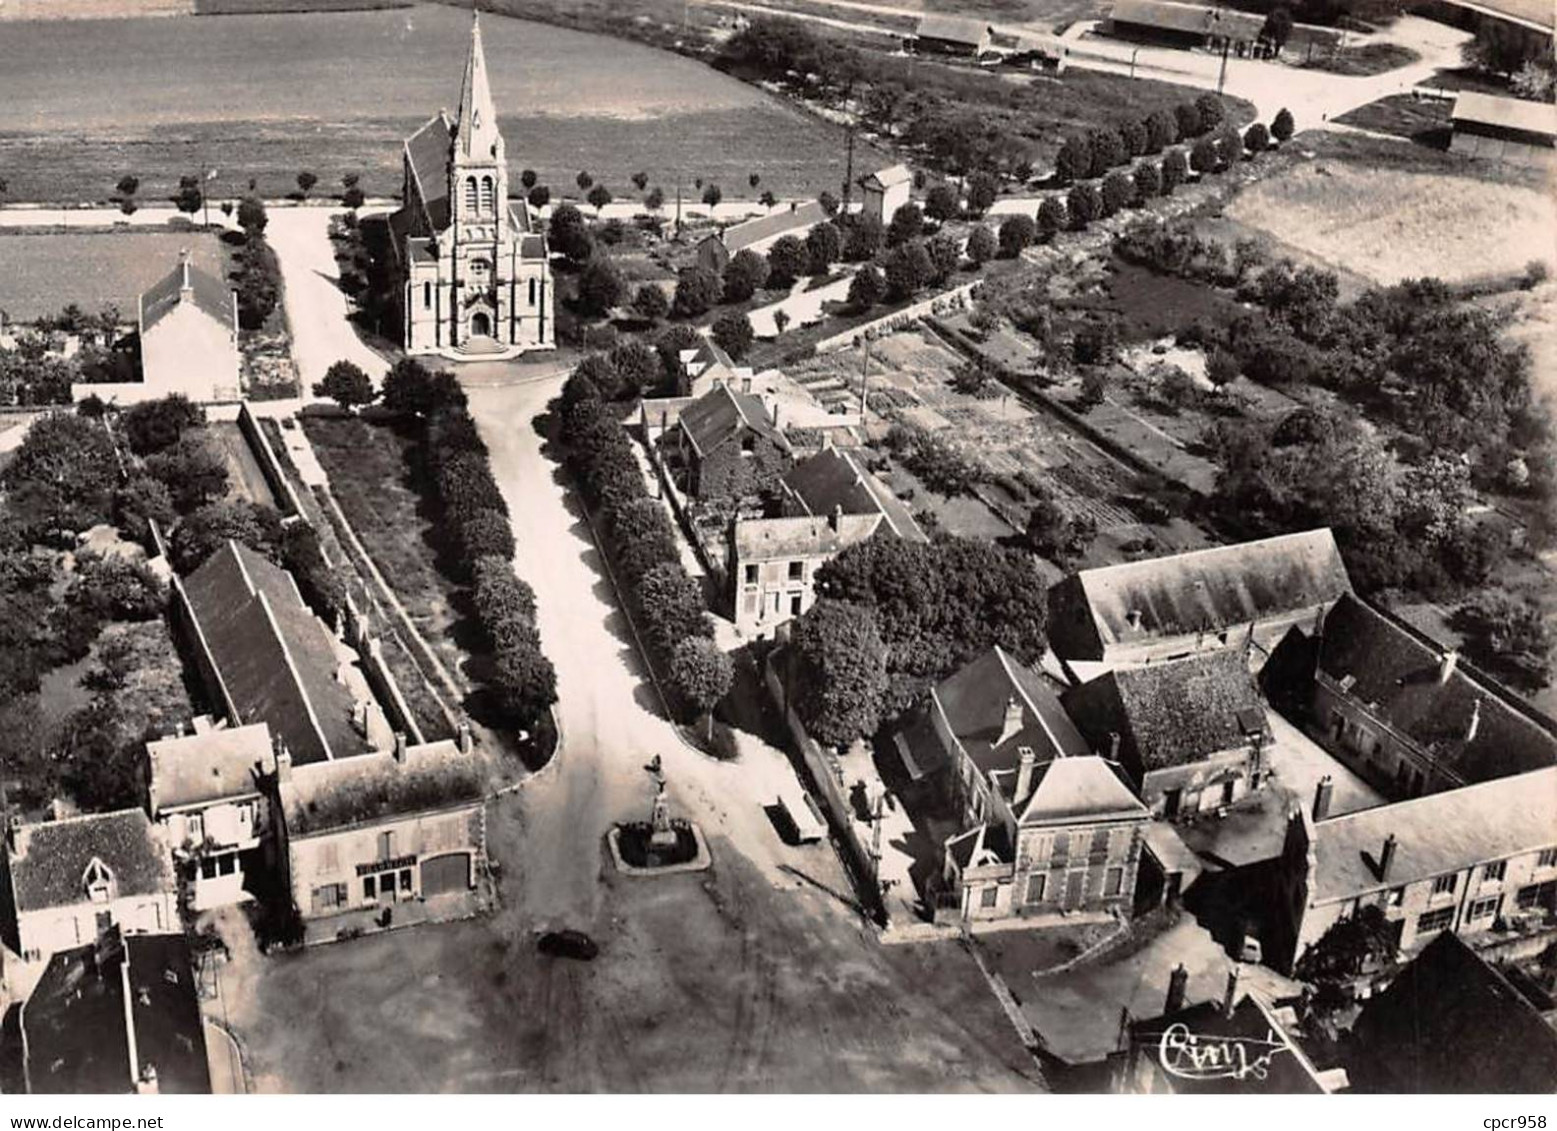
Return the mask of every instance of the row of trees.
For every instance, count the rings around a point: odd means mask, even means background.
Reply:
[[[677,709],[690,716],[710,713],[729,690],[734,675],[730,659],[716,646],[700,588],[681,564],[676,538],[661,505],[649,497],[630,441],[618,418],[602,399],[590,373],[577,370],[564,387],[560,405],[561,437],[568,449],[568,463],[591,510],[598,516],[598,528],[649,661],[665,676]]]

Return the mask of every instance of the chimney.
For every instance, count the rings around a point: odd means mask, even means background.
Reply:
[[[182,294],[187,295],[192,293],[191,264],[191,253],[188,247],[180,250],[181,290]]]
[[[1235,963],[1228,975],[1226,986],[1226,995],[1223,1005],[1223,1011],[1224,1017],[1231,1018],[1238,1002],[1242,963]]]
[[[1109,745],[1108,760],[1117,762],[1119,758],[1121,740],[1121,736],[1119,732],[1115,731],[1109,733]]]
[[[459,726],[458,743],[460,751],[465,754],[470,754],[473,749],[473,735],[468,720],[462,719]]]
[[[1036,753],[1030,746],[1021,746],[1019,750],[1019,768],[1013,801],[1019,801],[1027,797],[1032,787],[1032,779],[1036,764]]]
[[[1322,821],[1328,816],[1332,801],[1334,788],[1332,775],[1326,774],[1320,780],[1317,786],[1313,803],[1312,818],[1315,822]]]
[[[276,772],[276,780],[279,785],[289,782],[292,776],[293,760],[289,750],[278,740],[275,756]]]
[[[829,522],[832,529],[836,534],[841,528],[841,523],[843,515],[843,510],[841,504],[835,504],[830,515]]]
[[[1458,652],[1453,649],[1447,649],[1443,654],[1440,661],[1438,676],[1438,684],[1441,686],[1447,683],[1457,668]]]
[[[156,1067],[148,1062],[141,1071],[136,1084],[136,1094],[141,1095],[150,1095],[154,1096],[159,1094],[159,1088]]]
[[[1179,1012],[1184,1008],[1186,1003],[1189,973],[1185,965],[1181,962],[1171,971],[1164,1012],[1166,1016]]]
[[[1020,702],[1016,697],[1012,696],[1008,700],[1005,710],[1000,733],[994,745],[998,746],[1007,741],[1020,731],[1024,720],[1023,708]]]
[[[742,371],[741,376],[741,392],[749,394],[752,390],[752,375],[750,371]]]
[[[1392,833],[1387,836],[1382,849],[1379,864],[1379,880],[1388,880],[1397,845],[1397,837]]]
[[[396,762],[403,765],[406,760],[407,748],[406,737],[403,732],[397,731],[394,734],[393,757]]]
[[[1474,703],[1472,713],[1466,729],[1464,741],[1468,744],[1474,741],[1478,733],[1481,719],[1481,701],[1479,697]]]

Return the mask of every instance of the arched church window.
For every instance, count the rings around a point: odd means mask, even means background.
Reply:
[[[478,208],[478,191],[477,180],[474,176],[466,179],[465,194],[465,203],[467,210],[475,212]]]
[[[537,299],[537,283],[535,279],[531,278],[528,283],[529,297],[529,306],[535,306]]]
[[[492,176],[484,176],[481,181],[480,201],[482,214],[487,215],[495,215],[495,203],[494,180]]]

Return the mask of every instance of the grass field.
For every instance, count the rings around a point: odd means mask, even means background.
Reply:
[[[0,41],[0,162],[13,200],[103,200],[126,171],[140,175],[145,200],[170,194],[181,174],[214,167],[213,198],[238,196],[252,177],[266,196],[288,192],[299,169],[316,171],[326,192],[347,172],[360,172],[367,192],[386,194],[400,189],[401,140],[440,108],[455,109],[468,40],[469,12],[437,4],[398,10],[12,24]],[[777,194],[809,194],[839,182],[843,140],[837,129],[696,61],[627,41],[489,15],[483,26],[489,68],[515,180],[522,167],[534,167],[555,190],[570,189],[582,165],[620,195],[639,168],[672,194],[677,177],[718,182],[729,197],[747,192],[750,171]]]
[[[1446,100],[1420,99],[1408,94],[1397,94],[1367,104],[1338,117],[1336,121],[1341,124],[1409,139],[1424,144],[1435,144],[1445,149],[1448,141],[1451,103]]]
[[[127,320],[134,320],[138,295],[176,267],[180,251],[188,248],[196,266],[225,279],[228,253],[217,237],[207,233],[147,230],[100,232],[21,233],[6,229],[0,233],[0,308],[8,318],[24,321],[55,312],[72,301],[90,312],[115,303]]]
[[[1284,174],[1264,179],[1236,197],[1225,213],[1232,219],[1269,232],[1324,262],[1384,284],[1411,277],[1435,276],[1450,282],[1514,273],[1535,258],[1557,264],[1557,254],[1548,235],[1557,223],[1557,201],[1532,187],[1420,170],[1371,166],[1352,161],[1319,158],[1295,165]],[[1403,149],[1420,149],[1395,143],[1380,143]]]

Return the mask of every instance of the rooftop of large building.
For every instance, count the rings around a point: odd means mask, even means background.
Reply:
[[[234,294],[226,283],[192,265],[187,255],[164,277],[140,295],[140,329],[144,334],[186,301],[227,328],[233,327],[234,311]]]
[[[728,254],[732,256],[743,249],[751,248],[786,234],[796,234],[828,219],[828,214],[818,201],[794,202],[776,207],[765,215],[726,228],[716,236],[707,237],[722,244]]]
[[[1451,117],[1456,126],[1467,124],[1484,126],[1552,137],[1557,136],[1557,104],[1510,97],[1504,97],[1473,91],[1461,91],[1456,95]]]
[[[921,18],[916,29],[916,37],[965,44],[970,46],[978,44],[990,33],[991,27],[987,21],[964,17],[931,14]]]
[[[845,515],[879,515],[893,534],[909,540],[922,542],[929,540],[904,503],[850,452],[836,447],[827,447],[791,467],[781,479],[781,488],[793,505],[811,515],[826,516],[838,511]]]
[[[797,516],[741,520],[735,524],[733,538],[736,559],[742,564],[819,557],[831,557],[846,548],[872,536],[883,522],[879,515],[846,515],[839,516]]]
[[[706,394],[682,410],[678,422],[700,458],[706,458],[725,444],[748,430],[781,446],[785,444],[782,434],[775,426],[765,404],[760,397],[732,389],[728,383],[719,382]]]
[[[1097,755],[1055,758],[1035,766],[1029,791],[1025,797],[1018,795],[1020,769],[1000,771],[996,774],[997,787],[1009,796],[1019,824],[1024,828],[1128,820],[1148,820],[1150,813],[1127,785],[1117,765]]]
[[[1166,30],[1249,39],[1258,38],[1264,26],[1264,16],[1216,6],[1180,3],[1169,0],[1116,0],[1110,15],[1113,20]]]
[[[109,813],[88,815],[22,826],[13,831],[9,863],[15,910],[19,913],[89,902],[94,885],[102,884],[109,899],[173,892],[176,880],[168,850],[144,811],[135,808]]]
[[[484,795],[484,781],[478,761],[452,741],[439,741],[405,749],[403,761],[390,751],[350,759],[295,767],[281,778],[278,791],[288,835],[298,837],[415,814],[480,803]]]
[[[202,733],[147,742],[150,808],[154,814],[259,793],[257,775],[273,768],[272,740],[269,729],[263,722],[247,726],[207,730]]]

